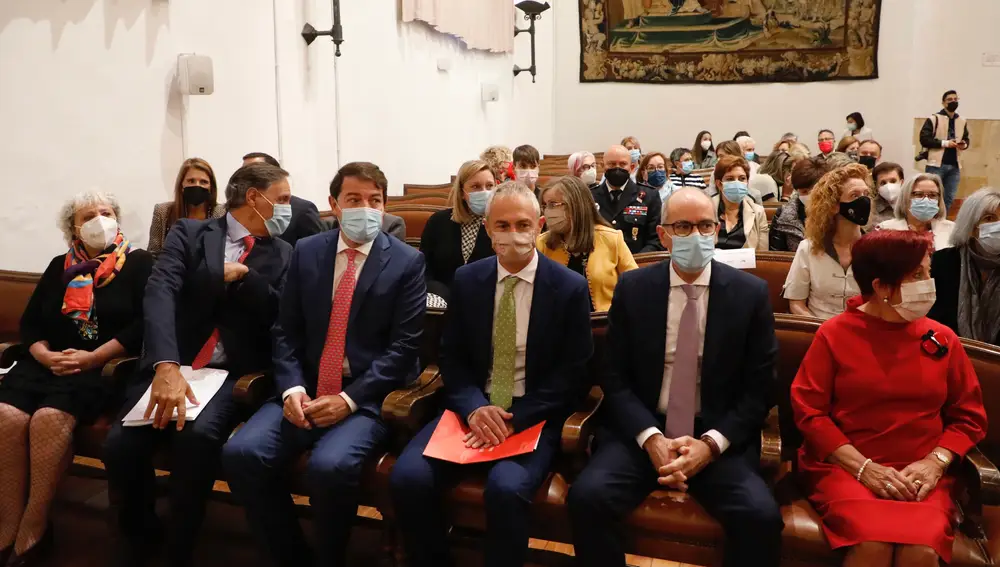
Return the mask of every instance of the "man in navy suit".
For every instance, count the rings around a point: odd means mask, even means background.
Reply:
[[[559,448],[561,427],[586,384],[586,363],[593,351],[588,287],[586,279],[537,253],[534,244],[541,222],[538,202],[531,190],[521,182],[508,182],[497,188],[486,209],[486,227],[498,256],[471,263],[457,270],[453,281],[440,362],[446,408],[456,413],[472,429],[465,441],[468,447],[487,447],[500,444],[509,436],[546,421],[536,451],[484,465],[464,466],[422,456],[440,417],[426,426],[407,446],[390,474],[391,492],[408,558],[414,567],[440,567],[452,564],[446,539],[447,524],[441,499],[445,491],[471,472],[486,474],[485,498],[488,528],[485,554],[487,567],[514,567],[523,565],[527,555],[529,508],[535,493],[548,474],[551,461]]]
[[[654,490],[662,486],[689,492],[724,528],[726,537],[724,566],[778,566],[783,519],[770,490],[758,474],[760,430],[769,411],[777,344],[766,282],[712,260],[718,223],[712,201],[697,189],[682,189],[669,196],[657,235],[671,254],[671,260],[621,275],[609,313],[608,363],[603,382],[605,427],[598,430],[591,462],[572,485],[568,498],[577,562],[584,567],[625,566],[620,521]]]
[[[154,419],[152,427],[123,427],[120,421],[114,424],[105,443],[104,458],[112,494],[120,496],[118,520],[123,542],[116,559],[121,565],[142,565],[154,551],[151,544],[161,538],[154,509],[153,451],[161,442],[171,442],[171,520],[166,531],[170,565],[190,565],[192,552],[216,474],[219,450],[240,418],[231,392],[240,375],[266,368],[270,363],[270,329],[277,316],[280,292],[292,252],[291,246],[277,238],[290,220],[288,173],[269,164],[255,164],[237,169],[226,188],[227,216],[205,221],[182,219],[172,228],[148,282],[144,299],[145,341],[140,370],[128,388],[123,414],[128,412],[151,385],[151,399],[145,415]],[[193,422],[185,423],[186,403],[200,404],[179,369],[181,365],[223,368],[230,372],[226,382]],[[170,424],[176,408],[177,424]]]
[[[251,526],[278,565],[301,566],[312,564],[312,554],[301,531],[288,488],[282,481],[286,467],[306,450],[312,450],[306,469],[317,543],[316,565],[343,566],[349,533],[356,511],[362,466],[387,437],[387,428],[380,415],[384,397],[415,378],[425,312],[424,258],[417,250],[380,231],[382,206],[386,198],[387,180],[375,164],[358,162],[343,166],[331,182],[329,203],[342,228],[301,240],[294,251],[274,333],[274,374],[279,398],[262,406],[223,450],[223,462],[232,491],[245,506]]]
[[[317,207],[311,201],[292,195],[290,203],[292,210],[292,219],[287,229],[281,234],[281,238],[294,247],[298,241],[326,230],[326,226],[320,217]],[[280,167],[280,163],[272,156],[263,152],[252,152],[243,156],[243,165],[259,162],[267,163],[276,167]]]

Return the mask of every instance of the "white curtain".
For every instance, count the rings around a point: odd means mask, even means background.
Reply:
[[[457,37],[471,49],[508,53],[513,52],[514,44],[513,30],[516,10],[510,0],[401,0],[401,14],[403,22],[423,21],[440,31]]]

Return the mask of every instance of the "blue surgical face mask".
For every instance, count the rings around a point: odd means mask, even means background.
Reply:
[[[748,194],[748,187],[746,183],[739,181],[723,181],[723,193],[726,199],[731,203],[740,203]]]
[[[357,243],[365,243],[373,241],[377,236],[381,229],[382,221],[382,211],[375,209],[360,207],[362,208],[352,208],[342,209],[342,218],[340,224],[341,228],[346,236],[351,240]]]
[[[682,162],[681,167],[682,165],[682,170],[685,174],[689,174],[690,172],[694,170],[694,165],[693,160],[689,160]]]
[[[489,200],[492,191],[484,190],[468,193],[468,203],[471,210],[474,215],[481,216],[485,215],[486,206]]]
[[[666,172],[659,170],[655,170],[652,172],[647,172],[647,181],[650,186],[658,188],[663,186],[666,181]]]
[[[755,152],[753,151],[749,151],[745,153],[745,158],[749,161],[753,161],[756,156]]]
[[[706,267],[712,260],[715,248],[715,240],[714,235],[702,235],[695,229],[690,235],[683,237],[675,235],[671,237],[672,246],[671,255],[672,260],[681,271],[688,273],[698,272]]]
[[[641,157],[641,149],[633,149],[629,150],[630,158],[632,163],[636,163],[640,161]]]
[[[913,199],[910,204],[910,213],[918,220],[922,222],[927,222],[937,216],[940,211],[938,201],[927,198]]]
[[[277,237],[284,233],[290,224],[292,217],[292,210],[290,204],[272,204],[263,194],[259,194],[265,201],[272,205],[273,212],[271,218],[265,219],[255,208],[254,210],[264,221],[265,226],[268,232],[271,237]]]

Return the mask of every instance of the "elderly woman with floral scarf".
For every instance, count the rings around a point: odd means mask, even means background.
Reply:
[[[935,281],[937,300],[928,317],[948,326],[962,337],[1000,346],[1000,189],[984,188],[965,199],[959,212],[951,236],[952,247],[936,251],[932,257],[931,274]]]
[[[77,195],[64,206],[58,221],[70,250],[54,258],[42,275],[19,322],[21,339],[26,351],[0,383],[0,565],[35,566],[52,547],[53,535],[48,519],[49,508],[60,479],[72,457],[72,435],[76,423],[92,419],[114,399],[101,375],[102,366],[112,358],[138,354],[142,347],[144,287],[154,265],[151,253],[133,248],[119,228],[120,210],[115,198],[105,193],[90,192]],[[12,552],[17,556],[6,563]]]

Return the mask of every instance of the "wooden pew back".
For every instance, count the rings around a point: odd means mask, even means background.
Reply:
[[[389,196],[387,205],[412,204],[420,204],[433,205],[447,207],[448,201],[449,193],[445,192],[433,192],[429,191],[425,192],[416,192],[401,196]]]
[[[386,212],[390,213],[403,218],[406,226],[406,235],[407,239],[414,238],[420,239],[426,224],[431,215],[438,211],[448,208],[440,205],[420,204],[406,204],[389,204],[386,208]]]
[[[35,273],[0,270],[0,342],[13,342],[19,340],[20,332],[20,318],[42,274]]]
[[[445,183],[441,184],[424,185],[416,184],[403,184],[404,196],[413,194],[424,193],[449,193],[452,187],[452,183]]]

